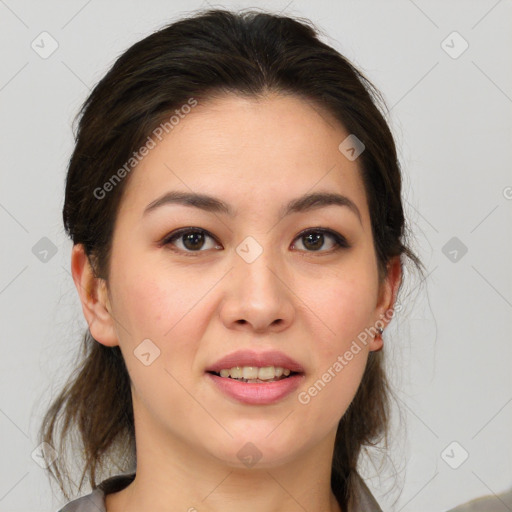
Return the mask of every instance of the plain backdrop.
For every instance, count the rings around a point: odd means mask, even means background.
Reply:
[[[210,6],[232,8],[255,7],[311,19],[323,33],[323,38],[357,65],[381,90],[390,110],[388,118],[397,142],[404,174],[404,202],[412,234],[411,242],[429,271],[423,283],[411,272],[400,301],[403,308],[384,335],[390,374],[399,396],[401,415],[394,414],[394,447],[387,452],[382,466],[366,455],[360,470],[385,511],[441,512],[477,496],[502,492],[512,485],[512,271],[512,174],[511,170],[512,100],[512,2],[503,0],[455,1],[397,0],[390,1],[300,0],[267,2],[131,1],[72,0],[67,2],[0,0],[0,133],[1,155],[0,219],[2,233],[0,280],[1,340],[0,377],[0,511],[56,511],[66,500],[51,489],[44,471],[37,463],[37,432],[43,411],[69,374],[85,324],[70,273],[70,243],[63,231],[61,215],[66,167],[73,147],[72,120],[88,93],[124,50],[151,32],[197,8]],[[58,45],[52,55],[42,55],[41,37],[47,52]]]

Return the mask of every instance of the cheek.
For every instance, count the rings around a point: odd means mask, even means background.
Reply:
[[[154,390],[159,388],[165,381],[172,385],[172,378],[164,371],[167,369],[174,374],[174,369],[169,367],[169,362],[174,360],[168,348],[169,342],[175,339],[175,331],[183,324],[179,322],[185,312],[186,304],[179,298],[184,296],[165,281],[152,274],[139,265],[135,272],[129,269],[129,265],[119,266],[111,276],[113,295],[114,312],[119,343],[135,392],[142,401],[154,396]],[[182,350],[177,353],[183,355]]]
[[[353,340],[371,324],[375,308],[377,289],[372,275],[366,276],[362,273],[351,273],[351,276],[335,276],[323,279],[321,289],[313,293],[309,292],[307,302],[318,321],[323,336],[318,336],[319,352],[323,357],[337,355],[347,350]]]
[[[177,382],[186,382],[189,378],[190,368],[198,347],[194,340],[201,339],[198,335],[199,322],[194,320],[194,313],[201,313],[201,308],[195,307],[206,292],[192,285],[193,281],[190,276],[184,277],[178,273],[172,276],[165,276],[150,269],[144,269],[140,265],[136,273],[124,272],[125,278],[118,282],[118,294],[115,298],[120,321],[126,329],[118,328],[121,348],[137,399],[157,416],[163,411],[182,411],[184,406],[189,402],[189,398]],[[149,365],[145,365],[136,355],[141,353],[139,346],[144,346],[152,359],[154,354],[158,354]],[[157,348],[150,344],[140,345],[148,338]]]
[[[351,403],[361,382],[368,358],[368,346],[358,340],[358,336],[369,324],[373,310],[371,306],[371,297],[372,287],[356,280],[339,280],[325,289],[323,293],[315,297],[316,301],[315,313],[322,321],[318,323],[323,334],[315,335],[313,359],[315,370],[308,380],[307,385],[303,387],[300,403],[308,409],[308,416],[313,423],[334,427],[339,421]]]
[[[316,423],[320,422],[326,425],[333,425],[340,419],[355,396],[365,370],[368,354],[368,346],[357,337],[371,325],[377,290],[373,272],[356,272],[354,268],[350,273],[339,273],[322,280],[322,290],[317,293],[310,293],[317,288],[309,287],[308,301],[311,301],[313,314],[309,316],[314,319],[317,329],[311,329],[316,333],[314,337],[314,367],[318,369],[308,380],[307,387],[303,388],[305,399],[310,401],[310,413]]]
[[[191,272],[185,269],[171,272],[156,265],[147,265],[143,267],[139,264],[136,272],[124,271],[125,280],[118,281],[119,294],[116,303],[123,323],[126,327],[129,334],[123,329],[118,329],[121,344],[125,352],[133,351],[143,340],[149,339],[160,349],[160,355],[155,361],[154,366],[164,368],[183,381],[190,379],[190,371],[200,346],[200,342],[211,319],[215,305],[208,294],[218,280],[218,275],[206,276],[198,279],[197,271]]]
[[[187,323],[187,316],[193,313],[204,294],[206,286],[198,286],[202,281],[195,279],[186,272],[175,272],[171,275],[164,272],[156,272],[154,268],[145,268],[138,265],[137,272],[127,270],[122,274],[126,276],[119,281],[119,294],[117,298],[118,310],[127,321],[131,328],[130,332],[134,335],[148,337],[153,336],[157,339],[161,340],[172,337],[172,333]]]

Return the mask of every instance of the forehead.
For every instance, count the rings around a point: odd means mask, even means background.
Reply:
[[[272,94],[262,98],[246,98],[234,95],[225,95],[199,103],[186,114],[181,115],[178,122],[155,145],[132,172],[121,206],[141,211],[156,197],[169,190],[178,190],[217,195],[238,209],[273,206],[278,209],[291,198],[321,189],[348,195],[358,205],[362,215],[366,217],[366,197],[357,160],[348,160],[337,147],[349,134],[343,126],[328,113],[312,102],[296,96]]]

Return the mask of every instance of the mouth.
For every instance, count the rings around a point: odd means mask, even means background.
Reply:
[[[207,376],[214,388],[227,398],[246,405],[269,405],[277,403],[291,395],[304,381],[304,373],[280,367],[243,367],[224,369],[219,371],[209,370],[204,373]]]
[[[216,362],[205,368],[205,375],[209,380],[216,390],[220,391],[222,395],[234,401],[248,405],[268,405],[276,403],[291,395],[304,381],[305,377],[304,368],[299,362],[282,352],[274,350],[260,352],[242,349],[227,355]]]
[[[280,381],[298,375],[302,374],[302,372],[293,371],[287,368],[271,366],[262,367],[250,366],[235,366],[237,367],[228,368],[218,371],[207,371],[207,373],[223,378],[246,383],[267,383]]]

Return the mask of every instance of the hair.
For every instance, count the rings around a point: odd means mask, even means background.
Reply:
[[[398,255],[403,269],[403,256],[408,257],[421,272],[424,265],[405,242],[407,233],[401,196],[402,192],[401,172],[393,137],[384,117],[384,101],[375,86],[340,53],[319,39],[319,32],[309,20],[256,11],[232,12],[221,8],[200,11],[170,24],[139,41],[123,53],[90,93],[77,116],[80,120],[66,178],[63,218],[65,229],[74,244],[82,244],[97,277],[108,282],[111,247],[117,211],[130,175],[123,177],[100,199],[97,193],[126,163],[155,129],[192,98],[199,102],[224,94],[234,94],[249,98],[263,98],[267,93],[293,94],[330,113],[345,129],[363,142],[365,147],[358,160],[367,198],[380,280],[385,277],[390,259]],[[60,457],[47,468],[66,497],[64,444],[75,428],[83,457],[80,491],[87,473],[92,488],[97,487],[96,474],[113,464],[125,470],[136,466],[134,423],[130,379],[119,346],[107,347],[95,340],[87,328],[83,338],[80,363],[44,416],[39,433],[40,440],[59,447]],[[338,425],[333,455],[331,484],[342,507],[346,506],[354,495],[358,459],[363,446],[374,446],[383,439],[387,443],[391,391],[383,367],[383,352],[370,352],[362,380],[353,400]]]

